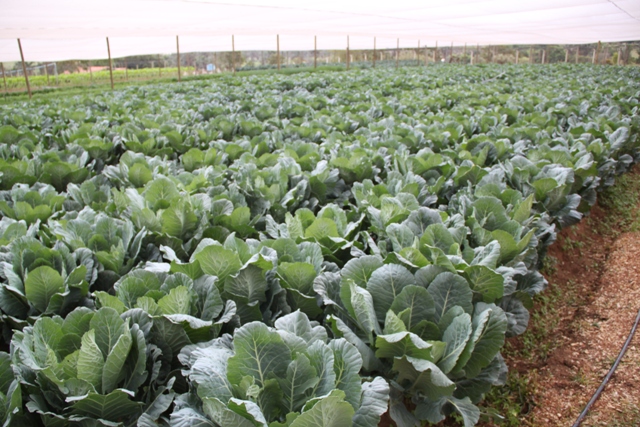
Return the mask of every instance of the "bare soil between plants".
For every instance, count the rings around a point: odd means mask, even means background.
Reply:
[[[589,216],[574,227],[563,230],[549,251],[545,277],[549,282],[549,288],[544,292],[552,295],[551,310],[541,312],[532,329],[544,327],[545,342],[538,343],[545,350],[531,352],[536,356],[528,358],[522,356],[523,338],[515,338],[508,344],[515,350],[507,359],[508,367],[532,379],[533,389],[520,417],[522,426],[571,426],[601,383],[614,362],[630,332],[640,307],[640,232],[623,232],[628,226],[620,221],[607,221],[608,212],[597,204]],[[640,426],[640,333],[637,333],[615,373],[581,425],[586,426]],[[635,181],[640,180],[640,168],[636,167],[632,173]],[[631,206],[636,216],[640,210],[637,199]]]

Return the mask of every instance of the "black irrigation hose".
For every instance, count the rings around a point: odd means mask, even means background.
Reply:
[[[579,427],[581,423],[591,407],[599,397],[602,392],[621,361],[625,353],[633,338],[639,323],[640,323],[640,310],[639,310],[633,326],[629,335],[613,365],[599,387],[586,406],[572,427]]]

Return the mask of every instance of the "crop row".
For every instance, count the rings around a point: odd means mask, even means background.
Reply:
[[[507,368],[500,354],[505,338],[525,332],[533,297],[547,286],[538,270],[547,247],[554,241],[557,228],[577,223],[595,202],[598,191],[640,159],[639,72],[631,68],[499,66],[487,66],[234,78],[225,76],[216,81],[125,88],[120,91],[0,107],[0,307],[5,353],[0,353],[0,413],[8,425],[269,426],[375,426],[386,411],[399,427],[436,423],[455,411],[469,427],[479,420],[478,404],[491,386],[504,384]]]

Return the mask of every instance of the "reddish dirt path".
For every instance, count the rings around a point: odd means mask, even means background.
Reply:
[[[627,337],[640,307],[640,232],[622,234],[613,242],[602,276],[592,278],[596,286],[591,302],[577,310],[571,322],[561,326],[559,339],[561,344],[550,356],[546,365],[539,370],[538,383],[544,385],[536,399],[536,406],[532,415],[535,425],[556,426],[572,425],[609,370]],[[582,424],[584,426],[635,426],[640,422],[640,335],[637,333],[616,372]],[[569,263],[587,270],[584,262],[591,258],[578,256]],[[564,269],[566,262],[561,261],[557,269]]]

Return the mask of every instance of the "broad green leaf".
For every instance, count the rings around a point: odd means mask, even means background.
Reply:
[[[433,322],[422,320],[412,327],[410,331],[414,333],[426,341],[440,340],[441,336],[441,332],[439,326]],[[434,356],[434,360],[439,358]]]
[[[252,401],[236,399],[237,398],[232,398],[227,404],[228,408],[243,417],[252,421],[255,425],[262,426],[266,425],[267,421],[259,406]]]
[[[95,331],[95,342],[100,349],[104,358],[109,354],[120,337],[124,332],[126,325],[118,313],[113,308],[105,307],[97,311],[90,322],[90,327]]]
[[[450,254],[450,249],[456,242],[447,228],[442,224],[433,224],[428,226],[420,240],[421,244],[425,244],[432,247],[436,247],[442,250],[446,254]]]
[[[115,285],[117,297],[128,307],[133,307],[139,297],[145,296],[150,290],[160,290],[161,282],[157,275],[151,272],[143,270],[134,270],[129,273],[118,281]]]
[[[471,335],[472,331],[471,318],[469,314],[465,313],[455,318],[445,331],[443,335],[442,341],[446,343],[446,347],[444,355],[438,362],[438,367],[445,373],[449,373],[455,366],[458,359],[464,350]]]
[[[443,315],[453,306],[460,306],[466,313],[471,313],[473,309],[472,302],[472,292],[466,280],[462,277],[452,273],[446,272],[438,275],[427,289],[433,298],[435,305],[435,321],[438,322]]]
[[[394,254],[398,257],[398,261],[414,269],[425,267],[430,264],[429,260],[415,247],[407,247]]]
[[[386,380],[381,377],[376,377],[371,381],[367,381],[362,384],[362,398],[360,406],[356,411],[353,417],[353,425],[356,427],[377,427],[383,414],[388,410],[389,395],[390,391],[389,385]]]
[[[559,186],[558,182],[553,178],[547,177],[549,178],[542,178],[535,181],[532,184],[535,190],[535,197],[537,201],[543,202],[547,197],[548,193],[552,192],[555,188]]]
[[[280,331],[285,331],[303,339],[306,343],[311,344],[318,340],[324,343],[328,339],[326,330],[323,326],[317,325],[313,326],[306,315],[299,311],[297,311],[278,318],[275,322],[275,328]]]
[[[105,361],[102,373],[102,393],[107,394],[115,389],[120,378],[124,378],[125,374],[123,370],[124,363],[128,356],[132,345],[132,338],[129,330],[125,329],[123,333],[118,339]]]
[[[74,334],[81,336],[90,329],[90,322],[96,312],[86,307],[78,307],[72,311],[65,317],[63,325],[63,330],[65,334]]]
[[[318,241],[320,241],[328,237],[341,237],[338,231],[336,223],[332,220],[327,218],[317,218],[305,231],[305,238],[313,238]]]
[[[361,356],[363,366],[368,371],[383,369],[383,367],[379,359],[375,355],[374,351],[356,334],[351,329],[348,325],[336,316],[330,315],[327,319],[328,324],[331,326],[334,336],[339,337],[343,337],[350,343],[355,346]]]
[[[354,409],[352,405],[344,401],[342,396],[340,396],[334,392],[330,395],[321,399],[311,408],[305,411],[292,422],[290,427],[349,427],[353,425]]]
[[[352,314],[362,329],[367,333],[375,332],[376,334],[381,333],[381,330],[376,315],[372,295],[367,290],[360,287],[349,281],[350,299],[350,304],[353,310]]]
[[[91,330],[83,335],[82,342],[78,357],[77,366],[77,371],[78,379],[86,381],[94,386],[96,390],[102,390],[103,372],[105,361],[102,353],[95,340],[95,330]]]
[[[14,379],[14,374],[11,365],[11,358],[8,354],[4,352],[0,352],[0,392],[6,395],[8,393],[9,387],[11,383]]]
[[[396,296],[390,308],[394,312],[398,315],[408,329],[411,329],[421,321],[433,321],[435,318],[435,305],[434,300],[430,293],[423,287],[414,285],[408,285]]]
[[[359,405],[360,399],[361,381],[359,373],[363,363],[362,358],[357,350],[354,346],[344,339],[334,339],[329,342],[328,346],[333,351],[334,356],[335,387],[345,392],[345,399],[356,409]]]
[[[121,314],[127,310],[127,308],[123,302],[115,296],[114,296],[102,291],[98,291],[94,293],[98,308],[104,307],[108,307],[112,308]]]
[[[410,390],[422,393],[430,399],[435,400],[439,399],[443,396],[451,396],[456,386],[434,363],[427,360],[408,357],[394,358],[393,371],[398,372],[397,382]]]
[[[444,272],[451,271],[443,266],[435,265],[429,265],[419,269],[415,274],[416,281],[417,285],[426,288],[429,286],[438,275]]]
[[[417,210],[412,212],[403,224],[407,225],[413,232],[417,236],[422,236],[425,231],[430,225],[442,223],[442,218],[440,214],[437,210],[431,209],[425,207],[421,207]],[[437,153],[435,156],[431,156],[430,159],[434,159],[441,156]]]
[[[196,148],[191,148],[185,153],[181,157],[181,161],[185,169],[190,172],[201,167],[204,163],[204,159],[205,155],[200,149]]]
[[[311,364],[308,357],[299,352],[290,363],[288,367],[284,378],[279,379],[279,384],[283,392],[285,408],[287,412],[299,411],[308,399],[307,392],[318,384],[319,378],[315,369]]]
[[[407,248],[413,245],[415,239],[415,235],[409,226],[401,224],[394,224],[390,224],[386,229],[386,232],[392,245],[394,251],[399,252],[404,248]]]
[[[295,310],[300,310],[310,318],[316,318],[322,313],[322,309],[319,306],[316,296],[308,296],[301,293],[297,290],[293,289],[289,289],[286,293],[286,299],[291,308]]]
[[[474,316],[473,322],[474,332],[474,336],[477,330],[481,330],[481,333],[477,335],[472,353],[464,368],[466,376],[470,378],[476,377],[482,369],[489,365],[504,344],[507,327],[507,319],[505,313],[498,307],[492,304],[487,304],[477,303],[476,310],[479,314]],[[486,315],[489,320],[484,320]]]
[[[239,271],[242,266],[238,255],[230,250],[225,249],[221,246],[211,245],[206,247],[201,251],[195,255],[195,259],[199,261],[201,269],[204,273],[218,277],[218,282],[221,286],[225,283],[225,279],[231,275]]]
[[[262,386],[266,380],[272,377],[279,378],[284,377],[288,366],[291,361],[291,355],[290,351],[277,332],[271,330],[261,322],[251,322],[236,330],[234,336],[234,343],[235,355],[228,360],[228,379],[233,384],[239,384],[243,376],[253,376],[256,380],[256,384]]]
[[[384,326],[383,330],[383,334],[392,334],[400,332],[406,332],[407,328],[404,322],[391,310],[389,310],[385,318]]]
[[[359,287],[365,287],[371,276],[374,271],[383,266],[382,260],[376,256],[364,256],[352,259],[347,262],[342,269],[341,274],[343,280],[352,279]]]
[[[504,277],[487,267],[482,265],[474,265],[465,269],[464,275],[470,284],[473,291],[479,293],[482,297],[483,301],[489,303],[503,297],[504,287]]]
[[[306,295],[311,295],[313,292],[313,282],[317,275],[314,266],[305,262],[296,262],[294,263],[284,262],[277,266],[277,273],[281,281],[283,287],[289,289],[295,289]]]
[[[173,206],[163,211],[161,218],[162,224],[162,232],[174,237],[181,238],[185,238],[188,234],[194,230],[197,224],[197,217],[188,204],[184,203],[181,203],[177,206]]]
[[[518,247],[517,243],[511,234],[505,231],[501,230],[494,230],[491,234],[494,239],[497,240],[500,245],[500,263],[504,264],[513,259],[518,253]]]
[[[144,198],[154,210],[168,208],[172,200],[173,200],[180,195],[174,182],[165,177],[158,177],[147,184],[143,193]]]
[[[171,414],[171,426],[174,427],[219,427],[208,419],[207,416],[192,408],[188,407],[184,407],[180,409],[175,409]]]
[[[175,314],[190,314],[191,300],[191,294],[188,288],[184,286],[179,286],[170,290],[169,294],[158,300],[157,304],[162,313],[166,315]]]
[[[268,421],[279,417],[282,412],[283,393],[278,383],[277,379],[271,379],[266,381],[263,387],[259,392],[256,401]]]
[[[336,377],[336,373],[334,369],[334,354],[330,347],[329,347],[321,341],[316,341],[307,348],[307,353],[311,366],[315,369],[319,382],[313,387],[313,391],[309,396],[322,396],[327,394],[335,388]]]
[[[503,224],[509,220],[509,219],[506,215],[502,202],[496,197],[481,197],[473,202],[474,216],[478,221],[481,227],[485,228],[486,230],[491,231],[498,229]]]
[[[162,310],[158,306],[158,305],[154,299],[147,296],[138,298],[136,303],[135,308],[139,308],[143,310],[150,315],[154,316],[162,314]]]
[[[376,356],[380,358],[392,358],[406,356],[429,360],[433,360],[431,356],[431,350],[432,345],[424,341],[418,336],[412,333],[405,331],[387,335],[379,335],[376,339]]]
[[[534,197],[535,196],[531,195],[524,200],[513,210],[512,215],[512,219],[522,224],[531,217],[531,209],[533,205]]]
[[[373,272],[366,286],[367,291],[371,293],[373,300],[376,315],[379,322],[383,322],[387,312],[391,307],[395,299],[401,292],[404,287],[415,284],[414,276],[406,268],[396,264],[387,264]]]
[[[231,295],[233,299],[246,304],[258,301],[262,302],[266,301],[267,282],[265,278],[264,271],[260,268],[253,265],[248,265],[237,273],[237,274],[227,278],[225,282],[224,289],[227,294]]]
[[[200,266],[200,262],[197,260],[192,261],[194,262],[188,263],[179,263],[172,260],[170,270],[173,273],[181,273],[185,274],[194,280],[200,277],[204,274]]]
[[[129,169],[128,176],[129,181],[136,187],[139,188],[145,186],[148,182],[152,180],[153,176],[152,172],[143,164],[139,163],[136,163]]]
[[[464,427],[471,427],[475,426],[478,422],[480,417],[480,411],[471,401],[467,396],[463,399],[458,399],[452,396],[446,399],[449,404],[453,406],[454,410],[462,416],[464,424]]]
[[[624,147],[624,145],[629,138],[629,128],[622,126],[615,131],[609,135],[609,142],[611,146],[614,150],[620,149]]]
[[[222,225],[223,225],[232,230],[239,232],[245,227],[249,226],[251,219],[251,212],[249,207],[240,207],[235,209],[228,217],[221,217]]]
[[[232,351],[226,348],[218,348],[213,346],[198,349],[194,351],[191,357],[195,358],[188,375],[190,380],[197,385],[197,393],[201,398],[208,397],[215,397],[223,401],[227,401],[233,397],[233,392],[232,387],[227,378],[227,371],[228,359],[233,355]],[[182,357],[185,351],[183,351],[180,357]]]
[[[141,412],[142,402],[132,401],[127,393],[119,389],[117,389],[107,395],[102,395],[94,393],[89,393],[88,396],[74,402],[72,406],[72,413],[82,416],[110,421],[116,423],[129,418],[135,419]]]
[[[52,296],[64,290],[64,281],[60,274],[52,268],[47,266],[41,266],[29,272],[24,283],[26,296],[30,303],[39,311],[43,313],[46,311]]]

